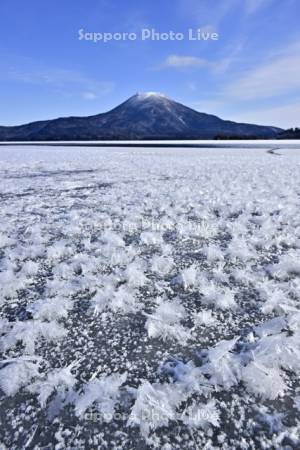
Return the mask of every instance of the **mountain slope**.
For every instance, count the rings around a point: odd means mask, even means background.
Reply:
[[[154,139],[213,139],[219,137],[248,138],[274,138],[282,130],[274,127],[237,123],[220,119],[216,116],[195,111],[160,94],[150,92],[135,95],[109,112],[87,117],[71,117],[30,123],[25,125],[9,127],[0,127],[0,141],[33,140],[115,140]]]

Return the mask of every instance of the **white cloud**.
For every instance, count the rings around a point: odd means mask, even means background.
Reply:
[[[262,8],[263,8],[269,5],[274,0],[245,0],[245,6],[247,15],[248,14],[253,14],[255,13]]]
[[[228,49],[225,49],[226,53],[226,56],[217,60],[213,65],[213,69],[216,74],[220,73],[218,74],[224,73],[229,69],[231,65],[237,61],[239,57],[238,55],[242,52],[244,45],[243,40],[236,45],[227,50]]]
[[[88,100],[95,100],[97,97],[96,93],[89,91],[85,91],[87,92],[82,92],[81,96],[82,96],[83,99]]]
[[[79,95],[83,98],[91,100],[98,97],[111,93],[114,88],[114,83],[109,81],[98,81],[80,72],[67,69],[50,67],[41,67],[31,64],[32,68],[28,70],[17,67],[12,67],[8,69],[2,69],[0,79],[7,79],[35,85],[48,86],[66,93],[66,94]]]
[[[232,98],[237,98],[241,100],[260,99],[273,97],[288,93],[300,89],[300,54],[297,46],[292,46],[297,50],[294,52],[290,52],[290,49],[269,61],[263,64],[231,83],[228,87],[224,89],[224,94]]]
[[[229,15],[234,15],[238,9],[248,16],[254,14],[271,5],[276,0],[214,0],[212,3],[212,0],[178,0],[178,11],[181,16],[186,17],[200,24],[202,29],[203,20],[215,29],[217,27],[219,28]]]
[[[238,113],[229,118],[240,122],[255,123],[277,126],[285,129],[293,127],[300,127],[300,102],[298,102],[276,107],[272,107],[261,110],[256,110],[250,111],[246,113]]]
[[[174,54],[168,56],[163,63],[158,67],[159,69],[170,68],[176,69],[199,68],[205,68],[209,69],[212,73],[216,74],[220,74],[226,72],[229,68],[236,58],[232,53],[227,57],[220,59],[216,61],[209,61],[205,59],[193,56],[182,56]]]
[[[241,106],[239,102],[227,102],[229,101],[221,98],[216,98],[214,99],[206,100],[195,102],[190,106],[197,110],[203,112],[216,115],[224,119],[240,122],[276,126],[285,129],[295,127],[300,127],[300,100],[283,104],[279,106],[269,106],[264,108],[256,107],[249,108],[245,113],[244,105]]]
[[[191,81],[186,84],[186,85],[188,89],[189,90],[193,92],[197,91],[197,86],[195,82]]]
[[[240,41],[234,45],[231,45],[224,48],[222,53],[219,57],[212,61],[202,58],[196,56],[188,55],[190,56],[173,54],[168,56],[162,64],[157,68],[161,69],[170,67],[175,69],[188,68],[201,68],[205,67],[209,69],[212,73],[216,75],[225,73],[231,66],[234,63],[239,59],[239,55],[242,51],[244,47],[244,42]]]
[[[163,65],[165,67],[183,68],[188,67],[201,67],[210,65],[210,64],[207,60],[200,58],[192,56],[181,56],[173,54],[174,55],[169,55],[166,59]]]
[[[216,0],[213,2],[210,0],[178,0],[178,13],[181,17],[185,17],[193,21],[203,28],[203,26],[209,24],[214,29],[220,26],[221,22],[230,14],[235,10],[241,0]],[[202,22],[205,20],[205,23]]]

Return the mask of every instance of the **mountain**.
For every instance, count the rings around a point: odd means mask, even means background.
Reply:
[[[161,94],[151,92],[136,94],[120,105],[106,113],[85,117],[74,117],[60,118],[52,120],[40,121],[18,126],[0,127],[0,141],[88,140],[95,140],[178,139],[189,139],[258,138],[276,138],[277,134],[282,131],[280,128],[240,123],[224,120],[216,116],[196,111],[172,100]]]
[[[279,139],[300,139],[300,129],[298,128],[292,128],[287,130],[286,130],[280,133],[279,134],[277,137]]]

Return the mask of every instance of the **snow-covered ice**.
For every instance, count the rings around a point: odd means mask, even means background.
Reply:
[[[29,448],[66,449],[200,449],[297,449],[300,445],[300,149],[283,147],[274,155],[267,148],[251,148],[247,142],[247,148],[170,148],[0,147],[0,312],[0,447],[12,449]]]

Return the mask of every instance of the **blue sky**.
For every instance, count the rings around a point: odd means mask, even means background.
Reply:
[[[62,116],[95,114],[109,110],[136,92],[157,91],[198,110],[215,114],[228,119],[286,127],[300,125],[300,2],[295,0],[89,0],[1,0],[0,5],[0,125],[10,125]],[[79,28],[89,32],[135,32],[139,36],[142,28],[153,28],[160,32],[181,32],[186,35],[189,28],[219,33],[218,41],[190,41],[186,38],[182,41],[113,41],[108,43],[79,40]]]

